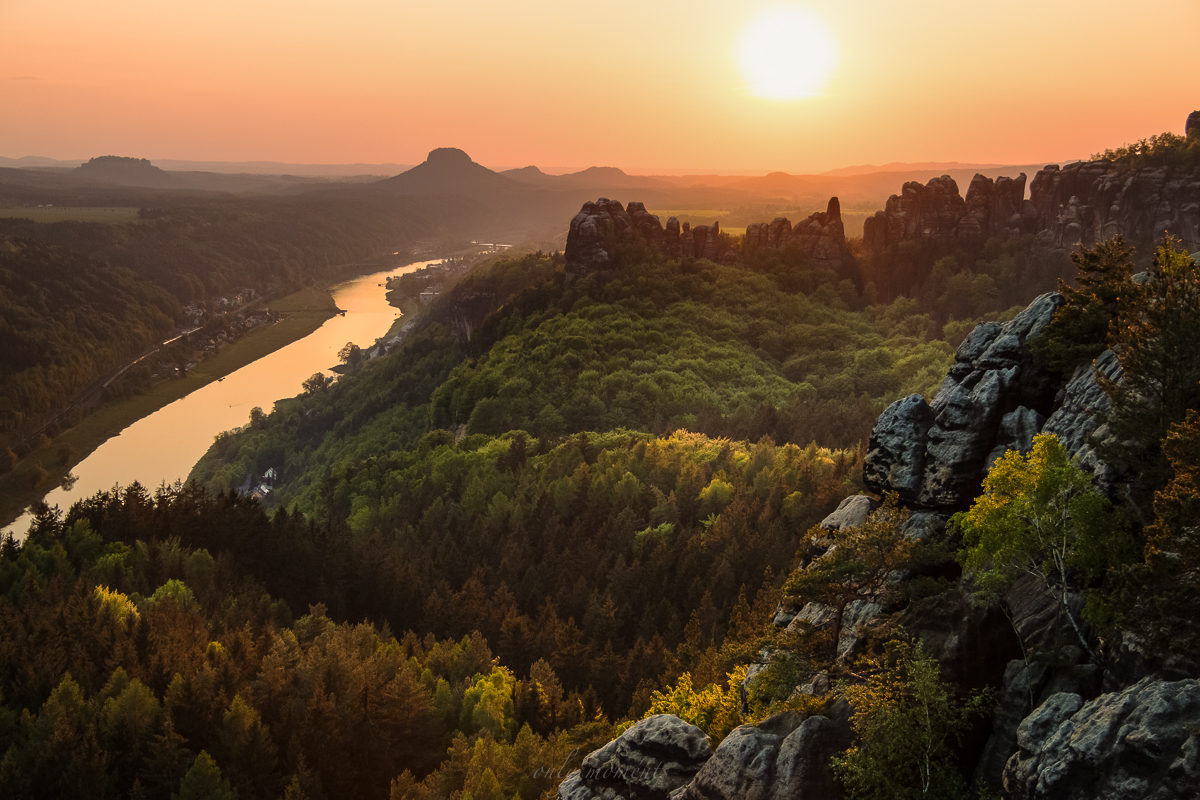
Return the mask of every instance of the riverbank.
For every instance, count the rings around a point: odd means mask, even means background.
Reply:
[[[0,476],[0,529],[12,523],[32,503],[36,502],[52,488],[62,484],[73,468],[106,441],[134,423],[179,399],[261,358],[313,333],[339,312],[328,289],[309,288],[269,303],[270,307],[281,316],[280,321],[254,330],[199,362],[184,378],[162,380],[143,393],[105,405],[53,439],[48,445],[22,459],[12,472]]]

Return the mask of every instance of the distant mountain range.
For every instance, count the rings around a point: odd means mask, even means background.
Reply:
[[[229,174],[279,176],[322,177],[391,176],[408,169],[412,166],[390,163],[378,164],[355,163],[351,164],[304,164],[268,161],[237,162],[154,159],[154,165],[166,171],[205,172]],[[35,156],[9,158],[0,156],[0,167],[24,169],[75,169],[88,159],[70,159],[64,160]]]
[[[107,155],[81,163],[38,158],[0,159],[0,205],[47,201],[56,203],[156,205],[169,197],[207,193],[250,195],[296,195],[319,191],[358,197],[373,194],[462,198],[480,211],[479,227],[518,237],[537,231],[536,241],[559,238],[563,219],[570,219],[585,202],[602,197],[626,201],[635,197],[654,213],[664,210],[696,225],[718,220],[730,229],[777,216],[804,215],[825,208],[830,197],[839,197],[848,221],[847,234],[858,235],[864,217],[880,208],[909,181],[924,183],[943,174],[951,175],[963,193],[977,172],[992,178],[1036,173],[1042,164],[1005,166],[951,162],[898,163],[849,167],[820,174],[800,175],[778,172],[758,176],[716,175],[630,175],[613,166],[598,166],[562,175],[551,175],[534,166],[496,171],[475,162],[461,149],[446,147],[433,150],[425,161],[411,168],[400,165],[290,165],[277,162],[229,163],[152,161]],[[170,169],[180,165],[214,167],[212,171]],[[143,192],[143,197],[122,199],[116,192]],[[389,178],[369,173],[380,168],[394,170]],[[277,175],[251,171],[270,168],[282,170]],[[298,173],[324,171],[324,175]]]

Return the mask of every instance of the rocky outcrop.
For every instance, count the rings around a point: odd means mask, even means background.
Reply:
[[[963,200],[955,183],[946,175],[926,183],[906,182],[900,194],[888,198],[885,208],[864,222],[864,248],[877,251],[905,241],[965,241],[1034,233],[1043,246],[1061,249],[1088,246],[1120,234],[1144,249],[1165,232],[1179,238],[1189,253],[1200,248],[1200,172],[1194,168],[1155,167],[1131,170],[1125,165],[1104,160],[1045,166],[1029,183],[1029,199],[1024,198],[1026,176],[992,179],[976,174]],[[1184,128],[1188,137],[1200,135],[1200,112],[1191,113]]]
[[[713,755],[706,736],[700,729],[672,715],[656,715],[638,722],[610,743],[588,755],[584,760],[581,769],[571,773],[559,788],[558,797],[564,800],[664,800],[675,790],[689,783]]]
[[[923,643],[925,651],[937,659],[944,674],[961,686],[979,688],[1000,683],[1006,663],[1020,654],[1020,644],[998,605],[980,606],[962,589],[955,589],[940,595],[915,602],[901,613],[899,624]]]
[[[810,265],[833,270],[841,275],[847,275],[854,264],[846,240],[838,197],[832,197],[826,211],[813,214],[793,227],[787,218],[777,218],[770,223],[755,223],[747,226],[743,249],[747,253],[793,246],[799,250]]]
[[[568,272],[583,273],[612,268],[612,252],[615,242],[632,241],[634,228],[630,215],[619,202],[601,198],[597,201],[585,203],[581,210],[571,221],[564,252]]]
[[[1189,138],[1196,136],[1200,136],[1200,110],[1191,112],[1188,117],[1185,124],[1185,136]]]
[[[1021,723],[1017,730],[1019,752],[1010,759],[1004,771],[1004,790],[1016,800],[1173,800],[1196,796],[1200,781],[1200,682],[1193,680],[1169,682],[1145,679],[1123,691],[1106,694],[1086,703],[1075,693],[1055,693]]]
[[[871,434],[867,455],[864,465],[864,482],[870,488],[896,492],[902,501],[913,503],[919,502],[923,485],[928,435],[936,416],[921,395],[913,394],[891,404],[877,420]]]
[[[957,183],[948,175],[932,179],[925,186],[916,181],[905,183],[900,194],[889,197],[884,209],[864,221],[863,246],[870,250],[880,250],[904,241],[934,241],[979,240],[994,236],[1016,235],[1026,231],[1032,224],[1030,209],[1024,203],[1026,176],[1022,173],[1016,178],[1000,177],[996,181],[977,173],[968,188],[966,200],[960,195]]]
[[[727,262],[737,260],[737,256],[720,230],[719,222],[693,227],[671,216],[664,227],[657,216],[648,213],[642,202],[632,202],[625,206],[616,201],[601,198],[595,202],[587,202],[571,221],[564,253],[568,272],[577,276],[613,268],[615,247],[638,238],[672,258],[699,258]],[[833,197],[825,212],[817,212],[793,227],[788,219],[778,218],[770,223],[756,223],[748,226],[742,250],[747,253],[768,248],[794,247],[800,251],[809,265],[833,270],[842,278],[854,275],[854,261],[847,243],[838,199]]]
[[[839,530],[860,525],[867,521],[873,506],[871,498],[865,495],[852,495],[841,501],[835,511],[830,514],[820,523],[820,527],[827,530]]]
[[[793,714],[780,714],[766,720],[758,726],[745,725],[735,729],[721,743],[712,757],[683,791],[673,796],[673,800],[833,800],[841,796],[841,789],[831,769],[830,759],[845,750],[853,740],[851,730],[847,724],[818,715],[805,719]]]
[[[1006,761],[1018,750],[1017,727],[1024,717],[1054,693],[1069,692],[1090,699],[1098,695],[1101,689],[1102,669],[1096,664],[1086,663],[1086,655],[1070,622],[1066,619],[1061,601],[1036,577],[1026,575],[1004,592],[1003,603],[1007,609],[1008,621],[1020,637],[1028,658],[1010,661],[1005,670],[991,734],[977,764],[975,776],[994,790],[1000,787]],[[1067,600],[1072,613],[1078,618],[1084,604],[1084,596],[1071,592]],[[1091,630],[1084,624],[1084,634],[1090,638]]]
[[[1064,388],[1058,407],[1047,420],[1042,430],[1055,435],[1084,468],[1095,474],[1102,488],[1111,484],[1114,476],[1110,467],[1101,462],[1092,445],[1093,434],[1103,438],[1105,432],[1099,431],[1101,414],[1109,408],[1109,399],[1102,386],[1101,379],[1118,382],[1122,375],[1121,365],[1112,350],[1106,350],[1091,363],[1078,367]]]
[[[1179,238],[1189,252],[1200,247],[1200,171],[1166,167],[1145,168],[1131,171],[1118,164],[1102,160],[1072,164],[1061,168],[1051,165],[1040,171],[1030,185],[1031,201],[1037,211],[1037,235],[1042,244],[1053,247],[1071,248],[1080,244],[1088,246],[1120,234],[1137,244],[1144,245],[1158,239],[1165,232]]]
[[[1063,301],[1058,293],[1046,293],[1006,324],[981,324],[960,344],[952,367],[931,404],[916,394],[895,402],[881,415],[872,432],[864,465],[864,480],[868,488],[877,492],[896,492],[905,503],[922,508],[953,509],[965,507],[977,494],[985,471],[999,454],[998,445],[1028,447],[1040,419],[1050,412],[1058,385],[1054,376],[1035,367],[1025,342],[1043,328]]]
[[[831,770],[830,759],[850,746],[853,734],[845,720],[817,716],[805,718],[793,712],[783,712],[754,725],[743,725],[733,730],[713,752],[702,731],[671,715],[657,715],[640,721],[615,740],[586,757],[580,770],[571,773],[558,789],[559,800],[666,800],[668,796],[675,800],[838,800],[842,791]]]

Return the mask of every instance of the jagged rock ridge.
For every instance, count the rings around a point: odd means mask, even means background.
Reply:
[[[1054,376],[1036,367],[1024,343],[1043,328],[1063,301],[1058,293],[1043,294],[1016,317],[1005,324],[987,323],[977,326],[959,346],[954,363],[931,404],[916,394],[895,402],[881,415],[871,434],[864,469],[864,482],[873,492],[896,492],[901,500],[916,507],[950,511],[964,508],[977,494],[986,468],[1009,448],[1026,452],[1051,413],[1058,386]]]
[[[948,176],[932,179],[926,186],[914,181],[904,184],[901,194],[889,197],[885,209],[864,221],[864,248],[878,251],[904,241],[960,241],[1034,233],[1043,246],[1066,249],[1081,245],[1090,246],[1119,234],[1141,245],[1159,238],[1164,232],[1180,238],[1189,252],[1200,249],[1200,171],[1166,167],[1144,168],[1132,172],[1106,160],[1046,166],[1029,183],[1030,198],[1024,199],[1026,176],[993,180],[977,173],[963,198],[955,181]],[[1200,110],[1187,117],[1186,136],[1195,136],[1200,128]]]
[[[738,256],[722,237],[718,222],[693,228],[686,222],[681,225],[676,217],[670,217],[664,228],[658,216],[648,213],[642,202],[630,202],[627,207],[614,200],[601,198],[595,202],[587,202],[571,221],[564,253],[568,271],[574,274],[584,274],[613,267],[613,250],[618,244],[640,238],[670,257],[703,258],[715,261],[734,261]],[[770,223],[755,223],[748,226],[743,246],[746,253],[766,248],[798,247],[809,263],[845,274],[854,264],[846,240],[838,198],[830,198],[827,211],[815,213],[794,227],[787,218],[778,218]]]

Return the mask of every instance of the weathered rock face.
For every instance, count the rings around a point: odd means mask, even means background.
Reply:
[[[993,721],[993,731],[978,761],[975,776],[989,787],[999,790],[1006,761],[1018,750],[1017,729],[1022,719],[1051,695],[1066,691],[1090,699],[1100,694],[1102,674],[1100,666],[1086,662],[1086,656],[1073,627],[1066,618],[1060,600],[1036,577],[1026,575],[1006,591],[1003,598],[1011,625],[1018,633],[1031,660],[1012,660],[1006,667],[999,701]],[[1071,610],[1078,620],[1084,604],[1084,596],[1074,593],[1067,597]],[[1081,622],[1084,635],[1091,637],[1090,627]]]
[[[687,241],[681,244],[681,254],[686,257],[704,258],[713,261],[719,260],[721,253],[721,245],[719,221],[710,226],[700,225],[691,230],[691,246],[689,250]]]
[[[595,202],[586,203],[570,224],[565,250],[567,269],[571,274],[582,275],[613,268],[613,249],[617,244],[639,238],[671,257],[696,258],[728,262],[738,257],[723,239],[718,222],[693,228],[671,216],[664,227],[657,216],[648,213],[642,202],[631,202],[625,208],[617,201],[601,198]],[[842,277],[850,277],[854,271],[854,261],[846,241],[839,200],[835,197],[830,200],[827,211],[815,213],[794,227],[788,219],[778,218],[770,223],[756,223],[748,226],[743,246],[746,253],[767,248],[797,247],[812,266],[834,270]]]
[[[1004,773],[1005,792],[1017,800],[1173,800],[1197,796],[1200,785],[1200,681],[1188,680],[1168,682],[1145,679],[1121,692],[1106,694],[1085,704],[1077,694],[1063,693],[1053,695],[1019,725],[1016,735],[1020,751],[1009,760]]]
[[[1000,683],[1006,663],[1020,654],[1020,644],[999,606],[978,606],[961,588],[952,592],[919,601],[908,607],[900,617],[900,624],[923,643],[925,651],[937,658],[944,674],[964,687],[979,688]]]
[[[1003,600],[1009,611],[1011,623],[1033,656],[1059,663],[1069,663],[1084,657],[1078,635],[1064,611],[1061,599],[1038,578],[1026,574],[1013,583],[1004,593]],[[1072,592],[1067,595],[1067,603],[1074,618],[1080,620],[1085,601],[1082,594]],[[1084,636],[1090,638],[1092,631],[1085,623],[1079,622]]]
[[[777,218],[770,223],[754,223],[747,227],[743,250],[747,253],[790,246],[795,246],[802,252],[807,262],[813,266],[833,270],[841,276],[849,276],[854,263],[845,238],[844,226],[840,211],[840,202],[836,196],[830,200],[826,211],[813,214],[793,227],[787,218]]]
[[[1112,483],[1115,476],[1111,467],[1101,462],[1089,440],[1095,434],[1103,439],[1103,431],[1099,431],[1099,416],[1110,407],[1109,400],[1100,383],[1101,377],[1117,383],[1122,377],[1121,365],[1112,350],[1106,350],[1091,363],[1078,367],[1064,388],[1059,406],[1046,421],[1042,431],[1056,435],[1070,454],[1078,460],[1081,466],[1095,474],[1101,487],[1106,488]]]
[[[820,716],[807,718],[797,727],[798,719],[780,719],[788,715],[777,715],[757,726],[744,725],[731,732],[692,782],[681,792],[673,796],[673,800],[788,800],[808,798],[812,800],[836,800],[841,797],[841,789],[830,767],[830,759],[845,750],[853,740],[849,725]]]
[[[844,528],[857,526],[866,522],[872,509],[873,504],[871,498],[865,495],[854,495],[844,499],[833,513],[829,515],[820,523],[820,527],[827,530],[840,530]]]
[[[585,203],[581,210],[571,221],[564,253],[567,270],[572,273],[583,274],[613,267],[611,251],[614,242],[633,240],[634,226],[630,215],[619,202],[601,198],[594,203]]]
[[[1025,342],[1044,327],[1063,300],[1058,293],[1048,293],[1039,297],[1014,319],[1002,325],[994,323],[980,325],[959,345],[954,364],[931,405],[917,394],[895,402],[881,415],[872,432],[864,467],[864,480],[868,488],[879,493],[895,491],[906,504],[927,508],[952,509],[964,507],[977,495],[984,472],[1001,452],[1000,446],[1028,447],[1041,419],[1050,412],[1057,387],[1055,377],[1035,367]]]
[[[864,483],[879,492],[883,487],[898,494],[901,500],[912,503],[919,501],[923,483],[928,434],[936,416],[921,395],[914,394],[892,403],[878,419],[872,431],[864,467]]]
[[[1073,163],[1062,168],[1053,164],[1040,171],[1030,185],[1031,201],[1037,211],[1037,230],[1039,241],[1048,246],[1070,248],[1080,244],[1089,246],[1120,233],[1137,244],[1147,244],[1159,238],[1164,231],[1180,238],[1189,252],[1200,247],[1200,172],[1164,167],[1126,171],[1107,161]]]
[[[845,237],[838,197],[832,197],[825,213],[818,212],[793,227],[787,237],[787,243],[799,247],[808,262],[814,266],[830,269],[842,275],[846,274],[853,262]]]
[[[1181,239],[1188,252],[1200,249],[1200,170],[1173,168],[1145,168],[1135,171],[1105,160],[1046,166],[1029,183],[1030,199],[1024,199],[1025,177],[991,179],[977,174],[969,186],[965,200],[958,195],[958,187],[946,175],[923,186],[915,181],[905,184],[900,195],[889,198],[885,208],[864,222],[864,248],[877,251],[904,241],[968,240],[1036,233],[1041,245],[1068,250],[1081,244],[1088,246],[1120,234],[1142,247],[1158,239],[1164,231]],[[1200,110],[1189,115],[1184,131],[1188,137],[1200,134]]]
[[[819,716],[806,718],[789,711],[768,718],[757,725],[742,725],[730,733],[713,753],[702,731],[671,715],[657,715],[637,723],[614,741],[586,757],[580,770],[574,772],[559,786],[559,800],[666,800],[668,796],[675,800],[837,800],[843,795],[830,766],[830,759],[850,746],[853,736],[848,722]]]
[[[560,786],[558,796],[564,800],[590,800],[597,797],[606,800],[665,800],[671,792],[689,783],[713,754],[703,731],[672,715],[655,715],[637,723],[616,739],[585,757],[581,770],[573,772]]]
[[[972,181],[964,200],[955,181],[947,175],[932,179],[925,186],[915,181],[904,184],[901,194],[890,196],[884,209],[864,221],[863,246],[871,250],[879,250],[904,241],[968,240],[1023,232],[1026,228],[1026,210],[1023,203],[1026,176],[1022,174],[1015,178],[1001,178],[995,181],[977,173]]]

